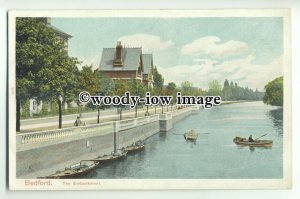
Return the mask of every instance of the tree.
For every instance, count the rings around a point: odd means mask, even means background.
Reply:
[[[52,29],[47,25],[44,18],[17,18],[16,21],[16,98],[17,104],[16,111],[17,115],[16,130],[20,131],[20,116],[21,98],[23,102],[27,99],[33,98],[40,100],[58,99],[60,116],[59,119],[59,125],[61,128],[61,100],[68,101],[73,94],[74,88],[73,84],[77,82],[76,69],[77,60],[73,58],[69,58],[63,42],[59,39]]]
[[[213,80],[208,83],[208,88],[209,86],[208,93],[206,94],[213,96],[221,96],[222,92],[221,84],[216,80]]]
[[[223,88],[224,87],[230,86],[229,85],[229,83],[227,79],[225,79],[224,84]]]
[[[100,86],[100,74],[98,71],[94,71],[92,68],[92,66],[83,66],[82,69],[79,74],[79,87],[80,91],[86,91],[90,93],[91,95],[95,95],[99,94]]]
[[[181,88],[183,96],[184,95],[192,95],[193,85],[192,83],[188,81],[185,81],[181,83]]]
[[[129,82],[129,90],[131,94],[141,97],[144,96],[145,92],[145,88],[143,83],[139,80],[135,79],[130,79]],[[135,107],[135,117],[137,118],[138,103]]]
[[[273,80],[266,85],[265,88],[266,91],[264,96],[263,98],[263,102],[266,104],[277,106],[283,106],[283,78],[282,76]]]
[[[166,88],[167,89],[167,93],[170,95],[172,95],[176,89],[176,84],[173,82],[169,82]]]
[[[79,90],[78,93],[83,91],[87,91],[88,92],[92,95],[97,95],[99,94],[100,86],[100,74],[98,71],[94,71],[92,68],[92,66],[83,66],[81,71],[79,73],[79,82],[78,86]],[[88,103],[87,106],[93,108],[91,109],[95,109],[95,107],[91,104],[93,103]]]
[[[115,87],[115,83],[114,82],[111,78],[107,77],[99,72],[98,70],[97,73],[99,73],[99,78],[100,76],[99,83],[100,87],[99,94],[103,96],[109,95],[113,95]],[[100,123],[100,106],[97,107],[98,112],[97,117],[97,123]],[[105,107],[106,106],[102,106],[103,110]]]
[[[227,79],[225,79],[224,84],[224,86],[222,92],[222,96],[224,100],[230,100],[232,96],[232,92],[233,82],[231,82],[230,86],[229,83]]]
[[[79,73],[77,65],[79,62],[74,58],[69,58],[66,51],[64,51],[59,53],[55,56],[56,60],[50,65],[45,68],[45,72],[42,73],[41,79],[45,85],[42,90],[43,96],[40,98],[43,100],[52,99],[56,99],[58,104],[59,112],[59,128],[62,128],[62,104],[72,101],[78,97],[77,89],[78,83],[78,73]]]
[[[153,70],[153,82],[154,90],[156,93],[154,94],[160,94],[162,90],[164,84],[164,80],[162,76],[158,71],[156,65]]]
[[[119,96],[123,96],[125,92],[129,91],[130,87],[129,86],[129,81],[125,80],[114,80],[115,86],[114,94]],[[119,106],[120,120],[122,120],[122,113],[123,105],[121,105]]]

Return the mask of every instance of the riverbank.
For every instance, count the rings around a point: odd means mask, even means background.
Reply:
[[[161,131],[167,131],[172,128],[172,125],[184,118],[199,111],[199,106],[193,106],[175,110],[166,113],[124,120],[84,126],[60,129],[49,130],[37,132],[17,134],[16,142],[17,156],[17,178],[34,178],[48,175],[55,172],[56,170],[78,162],[84,159],[92,159],[100,155],[109,154],[117,148],[126,147],[139,140],[144,140]]]
[[[236,100],[234,101],[222,101],[221,105],[225,105],[238,103],[253,102],[259,102],[257,101],[243,100]]]

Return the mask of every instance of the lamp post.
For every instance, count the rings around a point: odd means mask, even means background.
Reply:
[[[122,120],[122,105],[119,106],[119,107],[120,121]]]
[[[59,111],[59,128],[62,128],[62,105],[63,99],[61,95],[58,96]]]

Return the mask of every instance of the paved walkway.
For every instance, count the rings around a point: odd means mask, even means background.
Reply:
[[[33,119],[21,120],[21,132],[28,132],[45,130],[50,129],[54,129],[58,127],[58,116],[53,117],[39,118]],[[120,119],[120,114],[118,114],[116,109],[112,109],[108,110],[101,110],[100,113],[100,122],[102,122],[115,121]],[[87,124],[95,124],[97,121],[97,112],[89,112],[87,113],[82,113],[81,120]],[[73,126],[78,114],[74,114],[70,115],[63,115],[62,119],[62,123],[63,127],[68,127]],[[127,119],[134,118],[135,116],[135,109],[130,109],[132,110],[123,110],[122,115],[122,119]],[[138,109],[138,117],[145,116],[143,115],[147,112],[146,108],[141,108],[143,109]],[[155,109],[153,108],[152,108],[148,110],[150,114],[155,114]],[[162,112],[161,107],[157,107],[156,109],[156,113],[160,113]],[[165,113],[167,111],[167,107],[163,108]],[[168,109],[170,112],[171,108],[172,107],[168,107]],[[173,106],[174,109],[176,107],[174,106]]]

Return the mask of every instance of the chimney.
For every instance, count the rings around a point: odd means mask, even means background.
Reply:
[[[117,44],[116,49],[116,53],[114,65],[117,66],[122,66],[122,46],[121,41],[118,41]]]

